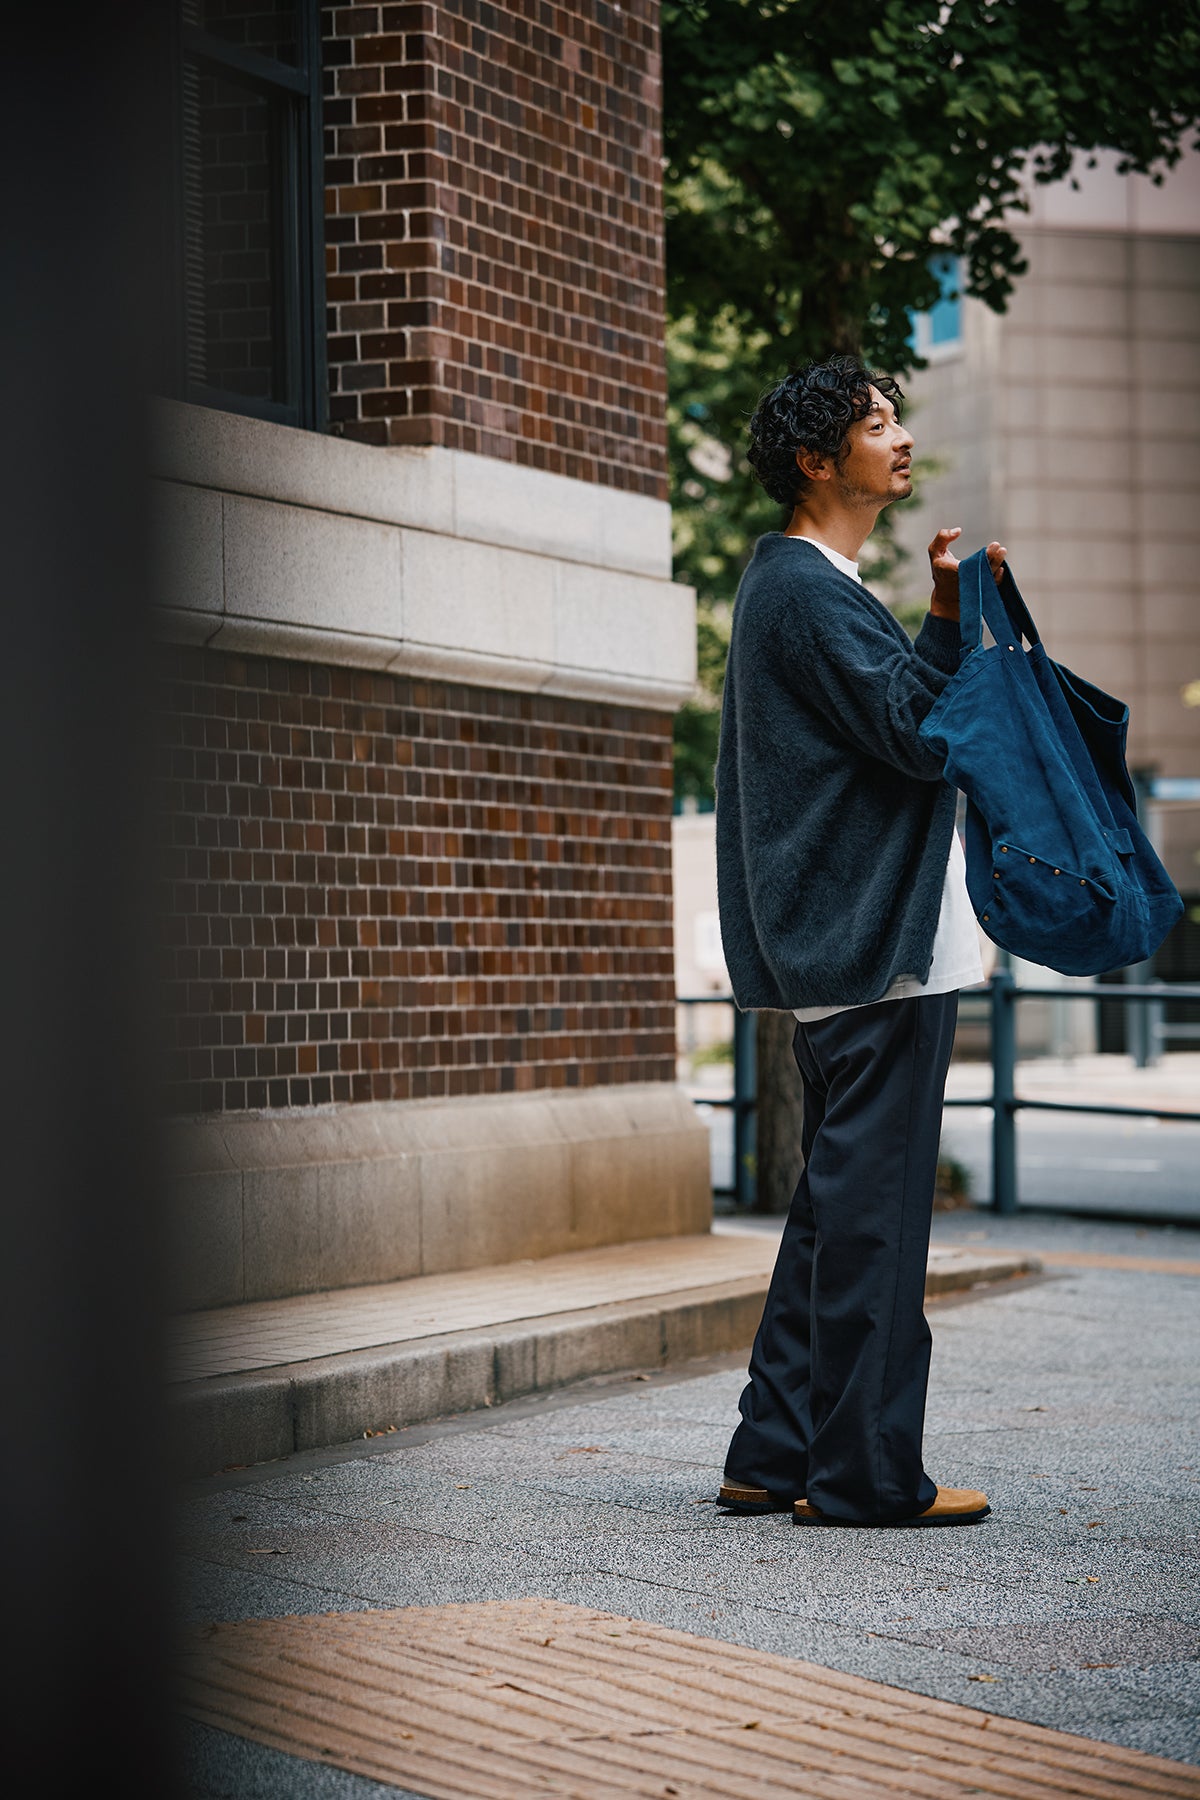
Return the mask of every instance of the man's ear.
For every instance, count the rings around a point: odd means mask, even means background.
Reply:
[[[803,476],[809,481],[822,481],[830,479],[831,473],[828,462],[820,452],[802,447],[795,452],[796,463]]]

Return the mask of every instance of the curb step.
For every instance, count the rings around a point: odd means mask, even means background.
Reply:
[[[590,1376],[638,1368],[659,1368],[694,1358],[749,1348],[761,1315],[777,1241],[772,1233],[762,1237],[762,1270],[732,1279],[434,1335],[418,1336],[173,1383],[171,1394],[174,1465],[184,1479],[320,1448],[557,1388]],[[931,1254],[925,1293],[934,1296],[1038,1272],[1041,1261],[1021,1252],[980,1254],[935,1247]],[[270,1303],[277,1313],[327,1296],[307,1296],[296,1302]],[[231,1308],[209,1317],[227,1319],[249,1309]]]

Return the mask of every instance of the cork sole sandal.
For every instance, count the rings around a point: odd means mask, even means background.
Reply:
[[[729,1510],[745,1514],[757,1514],[792,1511],[794,1505],[801,1504],[788,1497],[773,1493],[764,1488],[752,1486],[724,1479],[719,1490],[719,1504]]]

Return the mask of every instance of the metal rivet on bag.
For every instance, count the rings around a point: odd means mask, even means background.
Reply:
[[[1007,853],[1008,846],[1000,846],[1002,853]]]
[[[1030,863],[1036,862],[1036,858],[1031,855],[1028,859]]]
[[[1080,878],[1080,885],[1086,885],[1086,881],[1084,878]]]
[[[1056,876],[1060,874],[1061,870],[1056,868],[1053,872]]]
[[[990,915],[985,913],[982,917],[986,923],[989,919]]]
[[[1009,651],[1013,651],[1014,650],[1014,646],[1010,644],[1007,647]]]

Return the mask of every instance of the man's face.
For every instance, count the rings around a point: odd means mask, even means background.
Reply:
[[[911,476],[911,458],[914,441],[907,429],[898,422],[893,404],[872,386],[870,390],[872,405],[867,415],[852,424],[834,476],[843,497],[848,503],[884,505],[909,496],[913,491]]]

